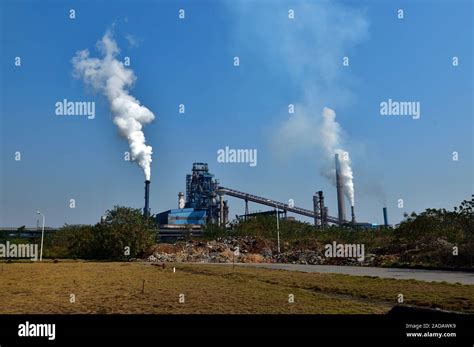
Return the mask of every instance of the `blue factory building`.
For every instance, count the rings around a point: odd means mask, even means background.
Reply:
[[[198,225],[205,225],[207,218],[207,210],[196,210],[193,208],[184,208],[182,209],[174,209],[163,212],[157,215],[156,218],[157,222],[161,225],[175,226]]]

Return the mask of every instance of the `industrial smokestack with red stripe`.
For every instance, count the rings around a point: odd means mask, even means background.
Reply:
[[[150,215],[149,200],[149,194],[150,184],[150,180],[146,180],[145,183],[145,201],[144,212],[144,216],[148,217]]]

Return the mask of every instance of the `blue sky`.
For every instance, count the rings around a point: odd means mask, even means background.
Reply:
[[[304,135],[287,133],[288,125],[300,120],[314,126],[324,106],[334,109],[343,132],[342,144],[351,154],[358,221],[382,222],[382,206],[387,203],[391,223],[401,221],[404,212],[421,211],[430,207],[452,208],[473,193],[473,6],[471,1],[311,1],[140,1],[76,1],[6,1],[1,3],[0,106],[0,226],[36,225],[36,210],[42,210],[50,226],[97,222],[103,212],[117,204],[142,208],[143,204],[143,174],[140,167],[122,160],[128,144],[117,133],[106,99],[73,77],[71,60],[78,50],[88,49],[96,57],[95,44],[113,24],[121,58],[129,56],[137,80],[130,92],[156,115],[156,120],[144,128],[148,144],[153,146],[151,205],[154,214],[177,206],[177,192],[185,190],[185,175],[190,172],[193,162],[207,162],[223,186],[282,201],[294,199],[297,206],[311,208],[313,192],[323,189],[331,215],[337,215],[335,188],[321,173],[329,164],[312,140],[318,136],[316,128],[308,127]],[[383,117],[379,113],[379,103],[388,99],[421,102],[422,116],[417,120],[404,116]],[[55,116],[55,102],[63,100],[96,102],[96,118]],[[258,165],[217,163],[217,150],[224,147],[258,149]],[[229,198],[232,216],[243,212],[243,202]],[[130,45],[126,35],[133,35],[139,42],[138,46]],[[289,103],[297,105],[294,116],[287,113]],[[350,57],[350,67],[342,67],[342,56]],[[178,20],[179,8],[186,10],[186,20]],[[187,107],[185,115],[177,113],[181,102]],[[296,10],[293,22],[288,19],[288,9]],[[405,19],[397,19],[398,8],[404,9]],[[233,66],[233,56],[240,56],[240,67]],[[459,56],[459,66],[452,67],[452,56]],[[17,55],[23,60],[20,68],[13,65]],[[76,20],[67,18],[72,7],[76,12]],[[452,161],[452,151],[459,151],[459,161]],[[69,199],[76,199],[76,209],[69,208]],[[404,199],[404,208],[397,208],[398,198]],[[21,161],[14,161],[17,150],[21,152]],[[265,208],[251,205],[251,211]]]

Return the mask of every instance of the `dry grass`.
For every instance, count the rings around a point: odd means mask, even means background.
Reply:
[[[441,282],[429,282],[413,280],[407,280],[389,279],[365,276],[353,276],[341,274],[313,273],[294,272],[282,270],[274,270],[268,271],[264,269],[239,267],[238,272],[239,276],[249,281],[252,280],[275,285],[306,290],[328,295],[349,297],[354,300],[360,300],[375,303],[383,303],[389,306],[396,305],[399,294],[403,294],[404,303],[416,306],[438,308],[460,312],[474,313],[474,286]],[[212,277],[221,276],[229,276],[229,268],[221,265],[194,266],[184,265],[181,270],[192,273],[207,274]]]
[[[46,262],[42,263],[21,263],[1,264],[0,277],[0,313],[151,313],[162,314],[171,313],[180,314],[203,313],[296,313],[385,313],[396,303],[397,293],[403,293],[407,303],[445,308],[473,313],[474,287],[470,286],[400,280],[379,279],[327,274],[314,274],[264,269],[250,269],[237,267],[194,264],[176,265],[176,274],[172,270],[172,264],[165,268],[142,263]],[[295,304],[288,303],[288,294],[295,295]],[[185,304],[178,303],[179,294],[185,294]],[[70,303],[70,294],[76,294],[76,303]],[[141,293],[143,280],[145,280],[145,292]]]

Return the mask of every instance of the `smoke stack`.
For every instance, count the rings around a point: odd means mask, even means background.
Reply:
[[[221,227],[225,227],[224,218],[224,204],[223,195],[219,195],[220,197],[220,210],[219,223]]]
[[[343,181],[341,175],[340,167],[339,156],[338,154],[335,154],[336,174],[336,185],[337,191],[338,213],[338,218],[341,223],[345,221],[345,217],[344,196],[344,192]]]
[[[387,209],[386,207],[383,207],[383,212],[384,222],[384,226],[387,227],[389,226],[388,222]]]
[[[227,200],[225,200],[224,203],[224,226],[227,225],[228,219],[228,217],[229,209]]]
[[[326,226],[327,209],[325,208],[324,201],[323,191],[318,191],[319,203],[319,209],[320,213],[321,223],[322,226]]]
[[[149,202],[149,194],[150,184],[150,180],[146,180],[145,183],[145,201],[144,212],[144,216],[148,217],[150,215]]]
[[[356,221],[355,218],[354,206],[351,206],[351,220],[352,224],[355,224]]]
[[[318,206],[318,199],[316,194],[314,195],[313,196],[313,204],[314,220],[314,224],[316,227],[320,225],[321,225],[321,221],[322,213],[319,211]],[[320,218],[318,222],[318,213]]]

